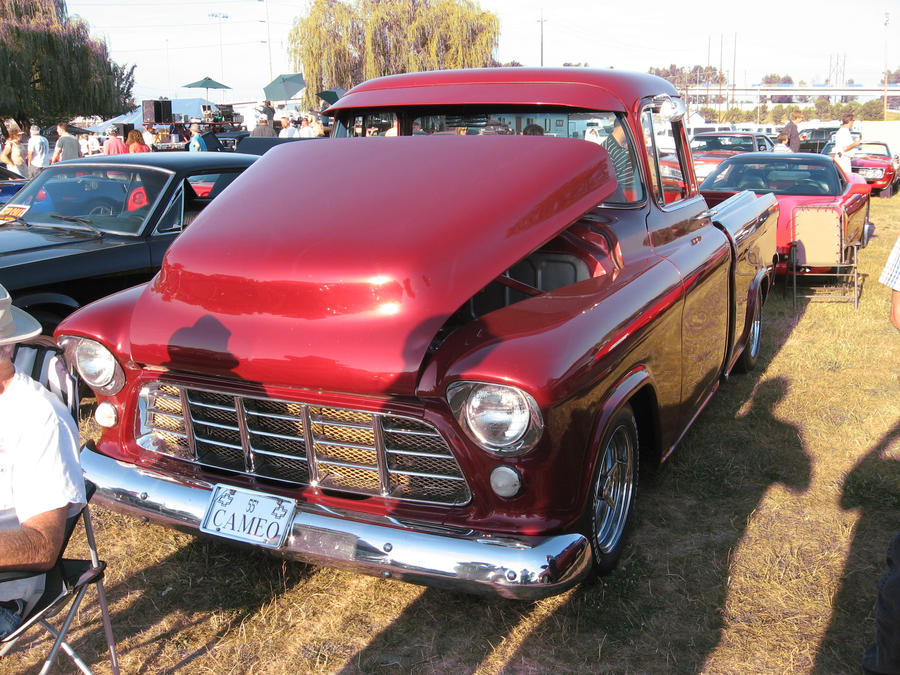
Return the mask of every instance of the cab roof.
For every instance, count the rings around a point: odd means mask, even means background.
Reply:
[[[508,67],[418,72],[377,78],[357,85],[326,111],[330,116],[349,109],[409,106],[495,105],[543,105],[630,112],[641,98],[663,94],[678,97],[678,92],[671,83],[654,75],[614,70],[597,70],[577,68],[530,68]]]

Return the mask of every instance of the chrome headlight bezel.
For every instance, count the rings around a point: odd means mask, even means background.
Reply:
[[[447,387],[446,394],[449,405],[457,421],[468,437],[481,449],[491,454],[504,457],[521,455],[532,450],[540,439],[543,431],[543,420],[539,406],[531,395],[518,387],[504,384],[472,381],[457,381]],[[483,403],[492,396],[505,399],[509,418],[506,431],[508,438],[501,438],[505,433],[498,434],[492,431],[473,409],[479,402]],[[498,406],[502,416],[504,404]],[[502,421],[496,428],[502,430]],[[498,408],[492,411],[496,416]]]
[[[93,339],[75,336],[62,336],[58,341],[59,345],[64,349],[67,362],[73,366],[82,380],[96,393],[106,395],[115,395],[124,387],[125,381],[124,371],[113,353],[103,344]]]

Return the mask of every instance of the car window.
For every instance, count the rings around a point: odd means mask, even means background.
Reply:
[[[190,196],[194,198],[210,200],[217,196],[240,175],[240,171],[229,171],[231,172],[197,174],[187,177],[186,181],[193,192]]]
[[[689,192],[684,176],[689,174],[685,169],[686,164],[683,150],[680,143],[676,143],[675,154],[667,153],[659,147],[655,140],[655,134],[662,129],[672,129],[673,137],[677,139],[681,136],[674,128],[674,123],[665,119],[648,107],[642,114],[641,121],[643,136],[651,173],[650,181],[655,198],[661,206],[686,198]]]
[[[722,164],[701,183],[700,190],[705,191],[730,191],[751,190],[758,193],[771,192],[778,195],[836,196],[843,190],[843,185],[833,164],[822,162],[796,161],[767,161],[749,162],[728,160]]]
[[[163,234],[181,231],[183,224],[184,202],[184,190],[180,187],[173,196],[163,215],[158,221],[156,229],[156,233]]]
[[[862,143],[856,148],[857,152],[872,155],[890,157],[890,154],[886,145],[882,143]]]
[[[115,166],[80,164],[60,164],[45,170],[17,194],[10,202],[28,207],[23,219],[30,223],[79,228],[96,228],[103,231],[130,234],[139,233],[171,177],[170,172],[144,167]]]

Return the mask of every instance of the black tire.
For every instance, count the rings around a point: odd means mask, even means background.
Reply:
[[[631,407],[626,404],[612,417],[602,438],[585,511],[585,533],[591,544],[594,572],[598,574],[606,574],[615,568],[622,553],[631,522],[634,502],[637,493],[639,468],[638,430]]]
[[[753,370],[757,364],[760,348],[762,328],[762,296],[761,289],[758,288],[755,295],[754,302],[753,316],[751,320],[751,324],[747,342],[741,355],[735,365],[734,370],[739,373],[747,373]]]

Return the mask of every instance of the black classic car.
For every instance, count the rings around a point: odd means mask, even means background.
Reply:
[[[147,280],[160,268],[164,253],[178,234],[257,157],[238,153],[182,153],[145,153],[87,158],[54,164],[29,183],[0,210],[0,281],[10,292],[16,304],[34,314],[48,332],[63,318],[85,303]]]

